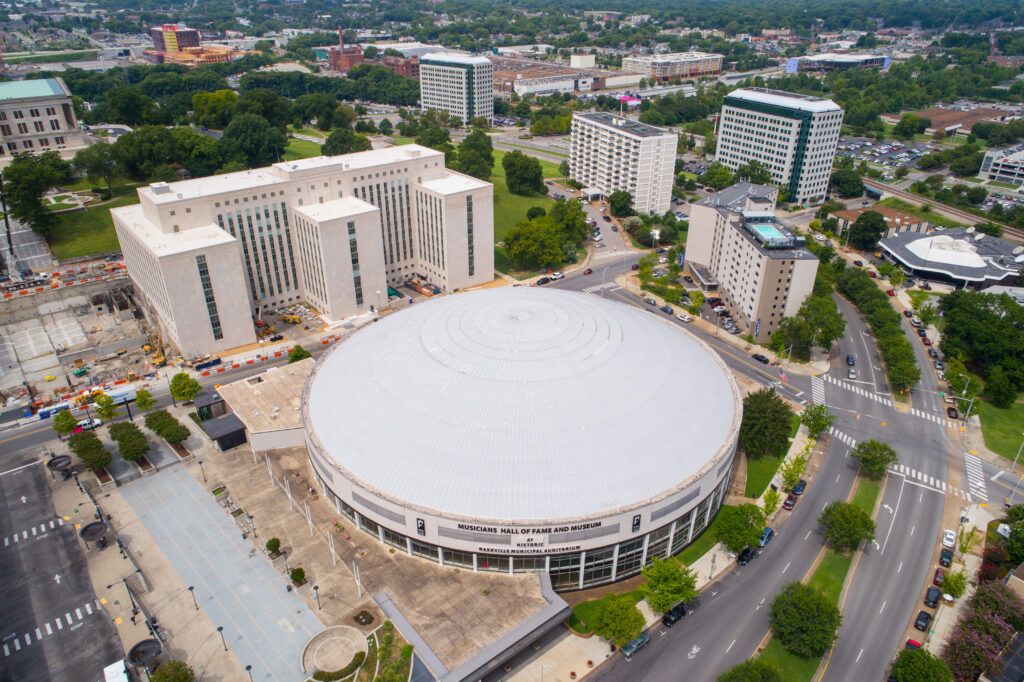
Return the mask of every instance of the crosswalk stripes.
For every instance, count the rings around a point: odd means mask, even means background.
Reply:
[[[42,641],[44,637],[43,630],[44,628],[46,638],[56,633],[48,621],[40,627],[35,627],[33,632],[27,632],[21,637],[15,637],[4,640],[2,647],[4,658],[22,650],[22,639],[25,647],[33,645],[33,633],[37,642]],[[91,602],[87,602],[81,607],[75,607],[74,614],[78,621],[82,621],[86,616],[103,611],[102,603],[98,598]],[[67,612],[62,616],[58,616],[53,622],[58,632],[64,630],[63,618],[68,626],[72,626],[76,621],[72,616],[71,612]],[[82,610],[83,606],[86,612],[83,616]],[[92,607],[95,603],[95,611]]]
[[[612,290],[613,291],[622,288],[614,281],[609,281],[599,284],[590,286],[583,289],[582,291],[586,293],[596,293],[604,289]]]
[[[594,255],[592,259],[599,260],[629,255],[639,255],[635,252],[621,249],[615,249],[613,250],[605,250]]]
[[[811,385],[812,403],[820,405],[825,404],[825,392],[824,383],[820,376],[811,376]]]
[[[845,389],[876,401],[888,407],[893,407],[892,400],[887,397],[867,390],[851,382],[842,380],[827,374],[819,375],[823,380],[837,385]]]
[[[47,523],[43,523],[24,530],[18,531],[3,538],[3,546],[8,547],[20,541],[27,540],[30,534],[36,536],[41,533],[45,534],[49,530],[54,530],[64,525],[63,519],[52,519]]]
[[[846,434],[839,431],[833,427],[829,427],[829,432],[831,435],[852,448],[856,447],[857,443],[856,439]]]
[[[955,486],[950,486],[945,482],[903,464],[900,464],[890,468],[890,471],[916,481],[939,492],[948,493],[961,497],[966,500],[972,501],[971,493]]]
[[[965,453],[964,458],[968,484],[972,494],[979,498],[984,502],[988,502],[987,489],[985,485],[985,476],[981,460],[977,457],[971,454]]]

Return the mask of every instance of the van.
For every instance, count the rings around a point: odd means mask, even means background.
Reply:
[[[620,648],[627,661],[631,658],[634,654],[647,645],[650,641],[650,637],[646,632],[642,632],[638,637]]]

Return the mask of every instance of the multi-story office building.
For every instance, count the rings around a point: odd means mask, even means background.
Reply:
[[[824,72],[857,68],[888,68],[892,59],[886,55],[834,53],[820,53],[818,54],[791,58],[787,59],[786,73],[811,72]]]
[[[1024,185],[1024,146],[1018,145],[1012,148],[1004,149],[995,149],[986,151],[978,176],[979,178],[1016,185]]]
[[[650,214],[664,213],[670,206],[677,142],[677,136],[669,131],[608,113],[574,113],[571,136],[570,173],[572,179],[606,196],[617,190],[626,190],[633,196],[633,209]]]
[[[421,101],[423,108],[445,111],[459,118],[464,123],[475,117],[484,117],[489,123],[493,117],[494,80],[492,62],[487,58],[464,55],[435,53],[421,57],[419,61],[419,72],[421,91]]]
[[[685,264],[706,291],[719,294],[742,330],[760,342],[769,340],[783,318],[795,316],[812,289],[819,261],[805,246],[805,240],[790,233],[773,214],[778,192],[776,187],[739,183],[697,202],[691,209]]]
[[[171,54],[176,53],[186,48],[195,48],[200,47],[200,35],[197,29],[170,24],[151,27],[150,33],[154,43],[154,51]]]
[[[675,78],[694,78],[721,74],[723,55],[692,51],[681,53],[671,53],[652,55],[636,55],[624,57],[622,61],[622,72],[639,73],[648,80],[665,81]]]
[[[716,159],[733,170],[755,160],[771,168],[772,181],[787,189],[789,201],[801,204],[816,204],[824,202],[843,117],[843,110],[831,100],[761,88],[742,88],[725,95],[718,132]]]
[[[15,154],[22,152],[38,153],[55,150],[68,157],[78,150],[88,146],[87,136],[80,130],[71,101],[71,93],[61,78],[14,81],[0,83],[0,164],[4,164]]]
[[[111,210],[128,271],[141,303],[168,343],[188,356],[226,350],[255,341],[252,314],[301,301],[310,304],[328,320],[340,320],[386,304],[389,286],[396,287],[413,278],[429,282],[447,292],[491,281],[493,277],[493,187],[488,183],[444,169],[444,154],[417,144],[332,157],[320,157],[281,163],[265,168],[171,183],[155,183],[139,189],[140,204]]]

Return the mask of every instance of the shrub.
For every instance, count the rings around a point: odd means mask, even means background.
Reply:
[[[275,537],[271,537],[265,544],[267,551],[272,554],[279,554],[281,542],[279,538]]]
[[[145,419],[145,426],[156,433],[159,436],[168,442],[173,444],[178,443],[188,438],[190,434],[187,428],[165,410],[159,410],[148,415]]]
[[[382,628],[387,632],[391,632],[394,628],[393,623],[389,620],[385,620],[383,624],[382,623]]]
[[[786,650],[799,656],[810,657],[820,657],[832,646],[842,619],[839,609],[834,602],[810,586],[797,582],[791,582],[783,587],[782,591],[776,596],[771,605],[771,627],[775,635]]]
[[[305,580],[305,574],[304,570],[300,567],[296,567],[291,570],[289,576],[292,582],[296,584],[302,584]]]
[[[999,571],[999,567],[994,564],[985,562],[987,563],[982,563],[978,571],[978,582],[986,582],[996,580],[998,577]]]
[[[110,427],[111,438],[117,441],[120,454],[125,461],[136,462],[147,453],[150,447],[144,435],[134,423],[128,422],[119,422]]]
[[[1003,564],[1009,561],[1009,555],[1005,548],[999,545],[988,545],[984,551],[983,556],[983,562],[997,564]]]
[[[313,675],[313,679],[319,682],[331,682],[342,679],[350,675],[361,667],[366,656],[365,652],[357,652],[350,663],[342,669],[335,671],[316,671]]]

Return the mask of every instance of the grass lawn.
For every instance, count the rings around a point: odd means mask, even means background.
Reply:
[[[987,401],[975,401],[975,407],[979,412],[985,445],[993,451],[1011,460],[1015,457],[1021,445],[1024,428],[1024,404],[1016,403],[1009,409],[1001,409],[997,408]]]
[[[1020,186],[1009,183],[998,181],[990,180],[987,185],[1003,188],[1014,190],[1020,189]],[[973,179],[971,178],[962,178],[965,179]]]
[[[571,156],[567,153],[556,151],[550,148],[541,148],[509,143],[502,143],[507,146],[511,146],[518,149],[527,150],[562,157],[567,159]]]
[[[808,583],[812,587],[824,594],[833,602],[838,603],[843,584],[852,561],[853,553],[847,556],[830,548],[825,554]]]
[[[960,177],[956,179],[959,181],[963,181],[978,184],[985,182],[981,179],[973,176],[968,176],[966,177]]]
[[[764,650],[760,655],[759,659],[775,665],[782,671],[782,679],[788,682],[809,682],[814,676],[820,664],[820,659],[804,658],[790,653],[783,648],[776,638],[769,641]]]
[[[283,157],[283,161],[290,161],[294,160],[314,157],[322,155],[321,149],[321,145],[310,141],[293,138],[288,138],[288,142]]]
[[[540,206],[546,210],[550,209],[554,202],[550,197],[538,195],[528,196],[515,195],[509,192],[505,177],[505,172],[501,164],[506,152],[495,150],[494,155],[495,163],[490,181],[494,186],[494,236],[495,242],[501,241],[516,223],[524,218],[529,208],[533,206]],[[540,161],[544,177],[559,177],[559,172],[557,166],[551,162]],[[496,266],[499,259],[496,251]],[[507,263],[507,257],[502,257]]]
[[[587,633],[592,631],[589,625],[597,610],[603,599],[584,601],[573,608],[573,614],[570,618],[570,627],[581,633]],[[642,600],[642,594],[638,591],[624,593],[633,599],[635,604]]]
[[[327,133],[311,128],[294,128],[294,126],[289,125],[287,128],[288,132],[292,134],[300,134],[321,139],[326,139]]]
[[[407,137],[396,136],[392,138],[395,145],[405,145],[414,143],[414,139]]]
[[[878,205],[886,206],[926,219],[934,225],[940,227],[950,228],[963,226],[963,224],[957,221],[938,214],[934,211],[923,211],[921,207],[915,205],[895,197],[890,197],[878,202]],[[927,203],[932,203],[926,197],[921,197],[921,201]],[[983,220],[980,216],[979,223]]]
[[[859,478],[859,484],[852,500],[852,503],[860,507],[870,515],[874,513],[874,508],[877,497],[880,490],[880,483],[867,478]]]
[[[56,258],[65,259],[92,254],[119,251],[121,247],[117,239],[109,209],[140,203],[132,185],[114,188],[118,192],[128,191],[108,202],[88,208],[81,212],[60,215],[60,221],[49,241],[50,248]]]
[[[747,476],[744,496],[758,499],[767,487],[782,461],[784,456],[766,456],[755,459],[747,458]]]

